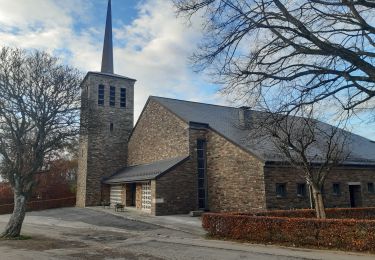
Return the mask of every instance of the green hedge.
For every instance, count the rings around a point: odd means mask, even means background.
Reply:
[[[203,215],[203,227],[212,236],[230,239],[250,241],[260,243],[284,243],[293,244],[296,246],[311,246],[340,249],[354,251],[375,251],[375,220],[336,219],[329,219],[321,220],[314,218],[297,218],[257,216],[246,214],[222,213],[207,213]]]

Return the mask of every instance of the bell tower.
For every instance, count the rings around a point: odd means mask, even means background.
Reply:
[[[111,175],[120,168],[126,166],[128,150],[128,139],[132,130],[134,118],[134,85],[136,80],[126,77],[114,74],[113,57],[112,23],[111,0],[108,0],[108,6],[103,50],[101,72],[88,72],[81,84],[81,112],[79,146],[78,173],[77,180],[77,201],[76,206],[81,207],[98,205],[104,200],[109,200],[108,196],[102,184],[102,179]]]

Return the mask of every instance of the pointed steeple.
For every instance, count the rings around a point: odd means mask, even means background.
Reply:
[[[107,13],[106,24],[104,41],[103,52],[102,61],[101,72],[104,73],[108,73],[112,74],[114,73],[113,62],[113,50],[112,29],[112,19],[111,4],[111,0],[109,0],[108,3]]]

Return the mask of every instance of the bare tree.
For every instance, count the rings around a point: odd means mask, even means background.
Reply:
[[[77,70],[61,64],[59,60],[44,52],[39,51],[27,52],[23,50],[3,47],[0,51],[0,148],[1,161],[0,173],[10,183],[14,193],[14,210],[6,227],[1,236],[6,238],[19,237],[26,210],[26,204],[36,183],[35,176],[46,164],[48,159],[53,157],[55,152],[62,148],[66,142],[77,134],[79,119],[79,99],[81,75]]]
[[[252,138],[256,137],[257,142],[270,142],[279,155],[279,160],[287,162],[292,168],[296,169],[296,173],[305,179],[312,191],[314,206],[317,218],[325,218],[326,216],[322,192],[325,180],[333,168],[337,167],[350,157],[349,149],[350,143],[350,133],[338,127],[339,126],[344,127],[346,120],[338,120],[337,126],[332,126],[316,120],[316,115],[311,108],[307,110],[301,109],[293,111],[293,115],[285,115],[267,112],[262,114],[262,116],[253,118],[252,124],[248,126]]]
[[[275,97],[277,110],[287,112],[307,104],[311,104],[324,100],[334,101],[342,109],[351,111],[362,108],[373,109],[375,93],[375,0],[311,0],[307,1],[271,0],[173,0],[180,15],[199,16],[203,18],[205,36],[199,49],[193,59],[198,68],[214,74],[217,80],[224,84],[223,91],[245,101],[254,100],[262,96],[268,96],[268,101]],[[276,97],[283,96],[282,100]]]

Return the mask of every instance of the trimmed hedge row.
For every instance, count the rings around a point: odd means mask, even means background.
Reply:
[[[367,208],[330,208],[326,209],[326,217],[330,219],[375,219],[375,207]],[[263,211],[253,213],[249,213],[250,215],[261,216],[279,217],[300,218],[315,218],[316,216],[315,210],[311,209],[302,209],[298,210],[285,210]]]
[[[76,201],[76,197],[70,197],[68,198],[56,199],[33,201],[27,203],[27,211],[34,211],[47,209],[65,207],[71,207],[75,206]],[[3,205],[0,205],[0,214],[9,214],[13,212],[13,204],[7,204]]]
[[[296,246],[312,246],[357,251],[375,251],[375,220],[334,219],[327,219],[323,220],[310,218],[293,218],[277,217],[259,216],[239,214],[217,213],[207,213],[203,215],[202,225],[204,229],[207,230],[209,235],[229,239],[242,240],[261,243],[285,243],[292,244]]]

